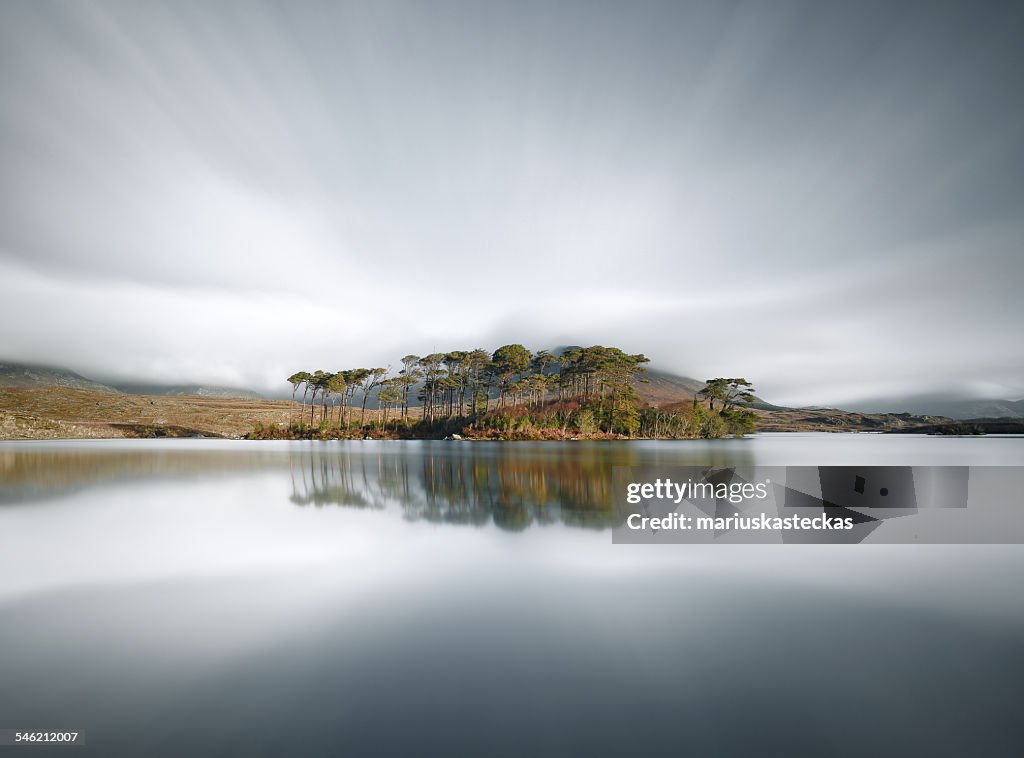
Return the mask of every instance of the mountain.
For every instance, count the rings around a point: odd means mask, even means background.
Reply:
[[[637,394],[641,399],[653,406],[660,407],[692,402],[695,395],[705,386],[704,382],[688,377],[676,375],[656,369],[649,369],[641,375],[641,379],[635,386]]]
[[[677,375],[657,369],[649,369],[641,375],[641,381],[636,384],[636,391],[640,399],[655,407],[664,408],[692,403],[694,396],[705,386],[705,382],[689,377]],[[788,409],[768,403],[759,398],[749,405],[754,409],[775,411]]]
[[[98,391],[121,394],[171,396],[195,395],[214,398],[264,399],[262,395],[254,391],[246,389],[205,385],[113,384],[109,385],[86,378],[75,372],[65,368],[9,362],[0,362],[0,387],[31,388],[50,386],[58,386],[67,388]]]
[[[1013,401],[1000,399],[967,398],[947,395],[924,395],[905,398],[889,398],[868,400],[847,404],[850,410],[865,412],[908,412],[916,415],[943,416],[953,419],[1008,418],[1019,419],[1024,418],[1024,400]]]
[[[188,395],[215,398],[266,399],[264,395],[248,389],[210,385],[183,385],[128,383],[105,384],[86,378],[75,372],[64,368],[11,362],[0,362],[0,387],[29,388],[51,386],[116,393],[172,397]],[[844,410],[855,413],[878,414],[910,414],[921,417],[932,416],[957,420],[976,419],[1024,419],[1024,400],[982,399],[951,395],[921,395],[902,398],[878,398],[844,404]],[[694,396],[705,386],[703,381],[652,368],[642,374],[642,380],[636,384],[636,392],[642,401],[659,408],[670,408],[692,403]],[[752,405],[755,410],[782,411],[792,410],[770,404],[758,398]],[[291,393],[283,390],[272,397],[287,399]],[[372,396],[367,403],[367,409],[376,408],[376,399]],[[811,412],[818,409],[804,408],[799,410]],[[557,348],[554,352],[560,352],[566,348]]]
[[[7,362],[0,362],[0,387],[30,388],[48,386],[56,386],[113,393],[121,393],[118,389],[83,377],[75,372],[62,368]]]
[[[210,385],[172,385],[150,384],[116,384],[117,389],[128,394],[159,396],[176,396],[193,395],[206,397],[256,399],[264,399],[263,395],[252,390],[241,388],[225,387]]]

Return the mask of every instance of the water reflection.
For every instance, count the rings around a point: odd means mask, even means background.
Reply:
[[[442,524],[493,525],[518,532],[530,526],[557,523],[586,528],[606,528],[613,524],[612,472],[616,466],[698,463],[714,465],[735,465],[754,461],[749,447],[676,445],[633,443],[455,443],[431,442],[240,443],[177,440],[15,446],[0,450],[0,505],[64,497],[88,487],[168,479],[207,479],[279,471],[290,477],[290,503],[304,507],[336,506],[369,510],[398,510],[406,520]]]
[[[292,505],[319,508],[334,506],[365,510],[394,510],[411,522],[463,525],[493,525],[511,532],[554,522],[587,529],[613,526],[613,469],[618,466],[652,466],[848,465],[1021,464],[1024,446],[1016,439],[959,439],[891,437],[872,435],[764,435],[748,439],[695,442],[460,443],[435,441],[251,442],[199,440],[80,441],[0,444],[0,506],[63,498],[87,488],[100,488],[159,481],[203,481],[278,475]]]
[[[293,490],[291,501],[300,506],[336,506],[382,509],[397,506],[407,520],[449,524],[480,525],[492,523],[503,529],[519,531],[533,524],[563,523],[579,527],[602,528],[612,525],[612,468],[616,465],[631,465],[639,457],[627,450],[610,456],[598,450],[561,451],[557,454],[542,450],[511,447],[484,450],[477,446],[468,452],[438,448],[402,455],[334,455],[308,450],[288,456]]]
[[[101,440],[84,442],[30,443],[14,443],[0,444],[0,505],[63,497],[89,487],[134,482],[221,475],[254,470],[282,465],[281,456],[265,450],[212,448],[208,451],[193,446],[167,447],[163,445],[150,445]]]
[[[264,443],[176,440],[0,445],[0,683],[0,710],[8,726],[49,725],[81,729],[90,739],[75,755],[142,756],[415,755],[582,755],[755,754],[767,747],[807,753],[826,744],[834,755],[977,754],[978,735],[985,735],[986,754],[1013,755],[1021,742],[1014,729],[1024,626],[1019,587],[1024,555],[1018,546],[787,546],[727,545],[661,548],[617,544],[594,528],[542,529],[543,524],[602,527],[610,517],[612,469],[617,465],[769,465],[1020,462],[1024,447],[1017,441],[891,439],[844,435],[695,443],[568,444],[400,442]],[[736,729],[737,713],[751,729]]]

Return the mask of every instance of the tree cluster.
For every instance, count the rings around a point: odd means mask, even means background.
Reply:
[[[553,399],[597,403],[600,407],[635,404],[633,385],[648,360],[644,355],[630,355],[617,348],[599,346],[570,348],[558,356],[544,350],[534,354],[521,344],[507,344],[490,353],[480,348],[402,357],[400,369],[393,375],[386,368],[358,368],[339,371],[299,371],[289,377],[294,401],[301,387],[302,416],[305,420],[307,403],[309,424],[323,423],[347,426],[354,422],[352,407],[358,402],[361,427],[365,422],[365,408],[374,393],[385,423],[393,419],[407,419],[417,400],[421,418],[428,421],[440,418],[475,417],[490,410],[523,405],[537,409]]]
[[[744,408],[753,400],[753,386],[744,379],[710,379],[699,396],[709,404],[706,410],[695,397],[691,414],[643,408],[635,390],[649,360],[642,354],[631,354],[612,346],[571,347],[557,354],[542,350],[534,354],[521,344],[506,344],[490,353],[481,348],[404,356],[397,372],[387,368],[355,368],[338,371],[299,371],[289,377],[293,401],[299,402],[298,393],[301,387],[300,425],[325,429],[365,428],[367,406],[374,397],[379,410],[373,421],[381,428],[418,425],[449,429],[455,420],[464,420],[477,431],[490,428],[505,432],[527,429],[559,427],[563,435],[571,428],[582,434],[615,434],[672,437],[718,436],[729,431],[741,433],[753,427],[753,415]]]

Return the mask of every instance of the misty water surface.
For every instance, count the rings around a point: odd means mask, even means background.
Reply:
[[[818,754],[1016,755],[1023,737],[1017,716],[1024,668],[1024,548],[1017,546],[611,545],[611,467],[619,464],[1024,465],[1024,439],[953,439],[865,435],[760,435],[749,439],[702,442],[557,443],[101,441],[0,443],[0,728],[68,728],[86,733],[82,755],[609,755],[803,752]]]

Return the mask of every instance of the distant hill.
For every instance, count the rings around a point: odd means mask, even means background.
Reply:
[[[676,407],[686,404],[691,404],[695,395],[705,386],[705,382],[689,377],[677,375],[657,369],[648,369],[641,377],[641,381],[636,384],[636,390],[639,397],[650,405],[660,408]],[[761,410],[790,410],[766,402],[757,397],[750,407]]]
[[[917,417],[940,417],[956,420],[983,419],[1024,419],[1024,400],[976,399],[945,395],[925,395],[915,397],[878,399],[844,404],[844,412],[859,414],[907,414]],[[694,395],[704,387],[704,382],[691,378],[655,369],[650,369],[642,375],[647,382],[639,382],[636,387],[639,397],[651,405],[661,408],[675,408],[692,402]],[[750,406],[754,409],[766,411],[832,411],[836,409],[817,407],[806,407],[797,409],[774,405],[758,397]]]
[[[128,394],[162,396],[178,396],[193,395],[207,397],[257,399],[264,399],[263,395],[255,391],[247,389],[206,385],[170,385],[148,384],[116,384],[118,390]]]
[[[48,386],[57,386],[75,389],[89,390],[116,393],[121,393],[118,389],[101,383],[90,380],[72,371],[61,368],[18,363],[0,362],[0,387],[34,388]]]
[[[640,399],[653,406],[660,407],[682,403],[691,403],[695,395],[705,386],[704,382],[688,377],[676,375],[656,369],[649,369],[641,375],[641,381],[636,383],[635,388]]]
[[[71,370],[59,367],[0,361],[0,387],[29,388],[52,386],[121,394],[164,396],[196,396],[213,398],[266,399],[264,395],[250,389],[212,385],[181,385],[142,383],[118,383],[109,385],[86,378]],[[942,417],[955,420],[986,419],[1024,419],[1024,400],[976,399],[947,395],[923,395],[903,398],[880,398],[844,404],[845,411],[864,414],[910,414],[921,417]],[[644,403],[661,408],[676,408],[692,403],[694,396],[705,386],[703,381],[653,368],[642,373],[642,380],[635,385],[638,396]],[[753,408],[764,411],[784,411],[795,410],[770,404],[759,398],[751,404]],[[376,397],[371,397],[366,404],[368,409],[377,408]],[[282,390],[279,397],[286,400],[291,394]],[[796,409],[811,412],[822,410],[815,408]],[[563,352],[564,346],[552,352]]]
[[[848,404],[850,410],[874,413],[906,412],[923,416],[942,416],[956,420],[990,418],[1006,418],[1019,419],[1024,418],[1024,400],[976,399],[948,396],[931,395],[905,398],[894,398],[867,400]]]
[[[120,394],[167,396],[195,395],[204,397],[224,398],[263,399],[261,394],[247,389],[206,385],[119,384],[109,385],[86,378],[75,372],[65,368],[9,362],[0,362],[0,387],[31,388],[55,386],[77,389],[99,391]]]

